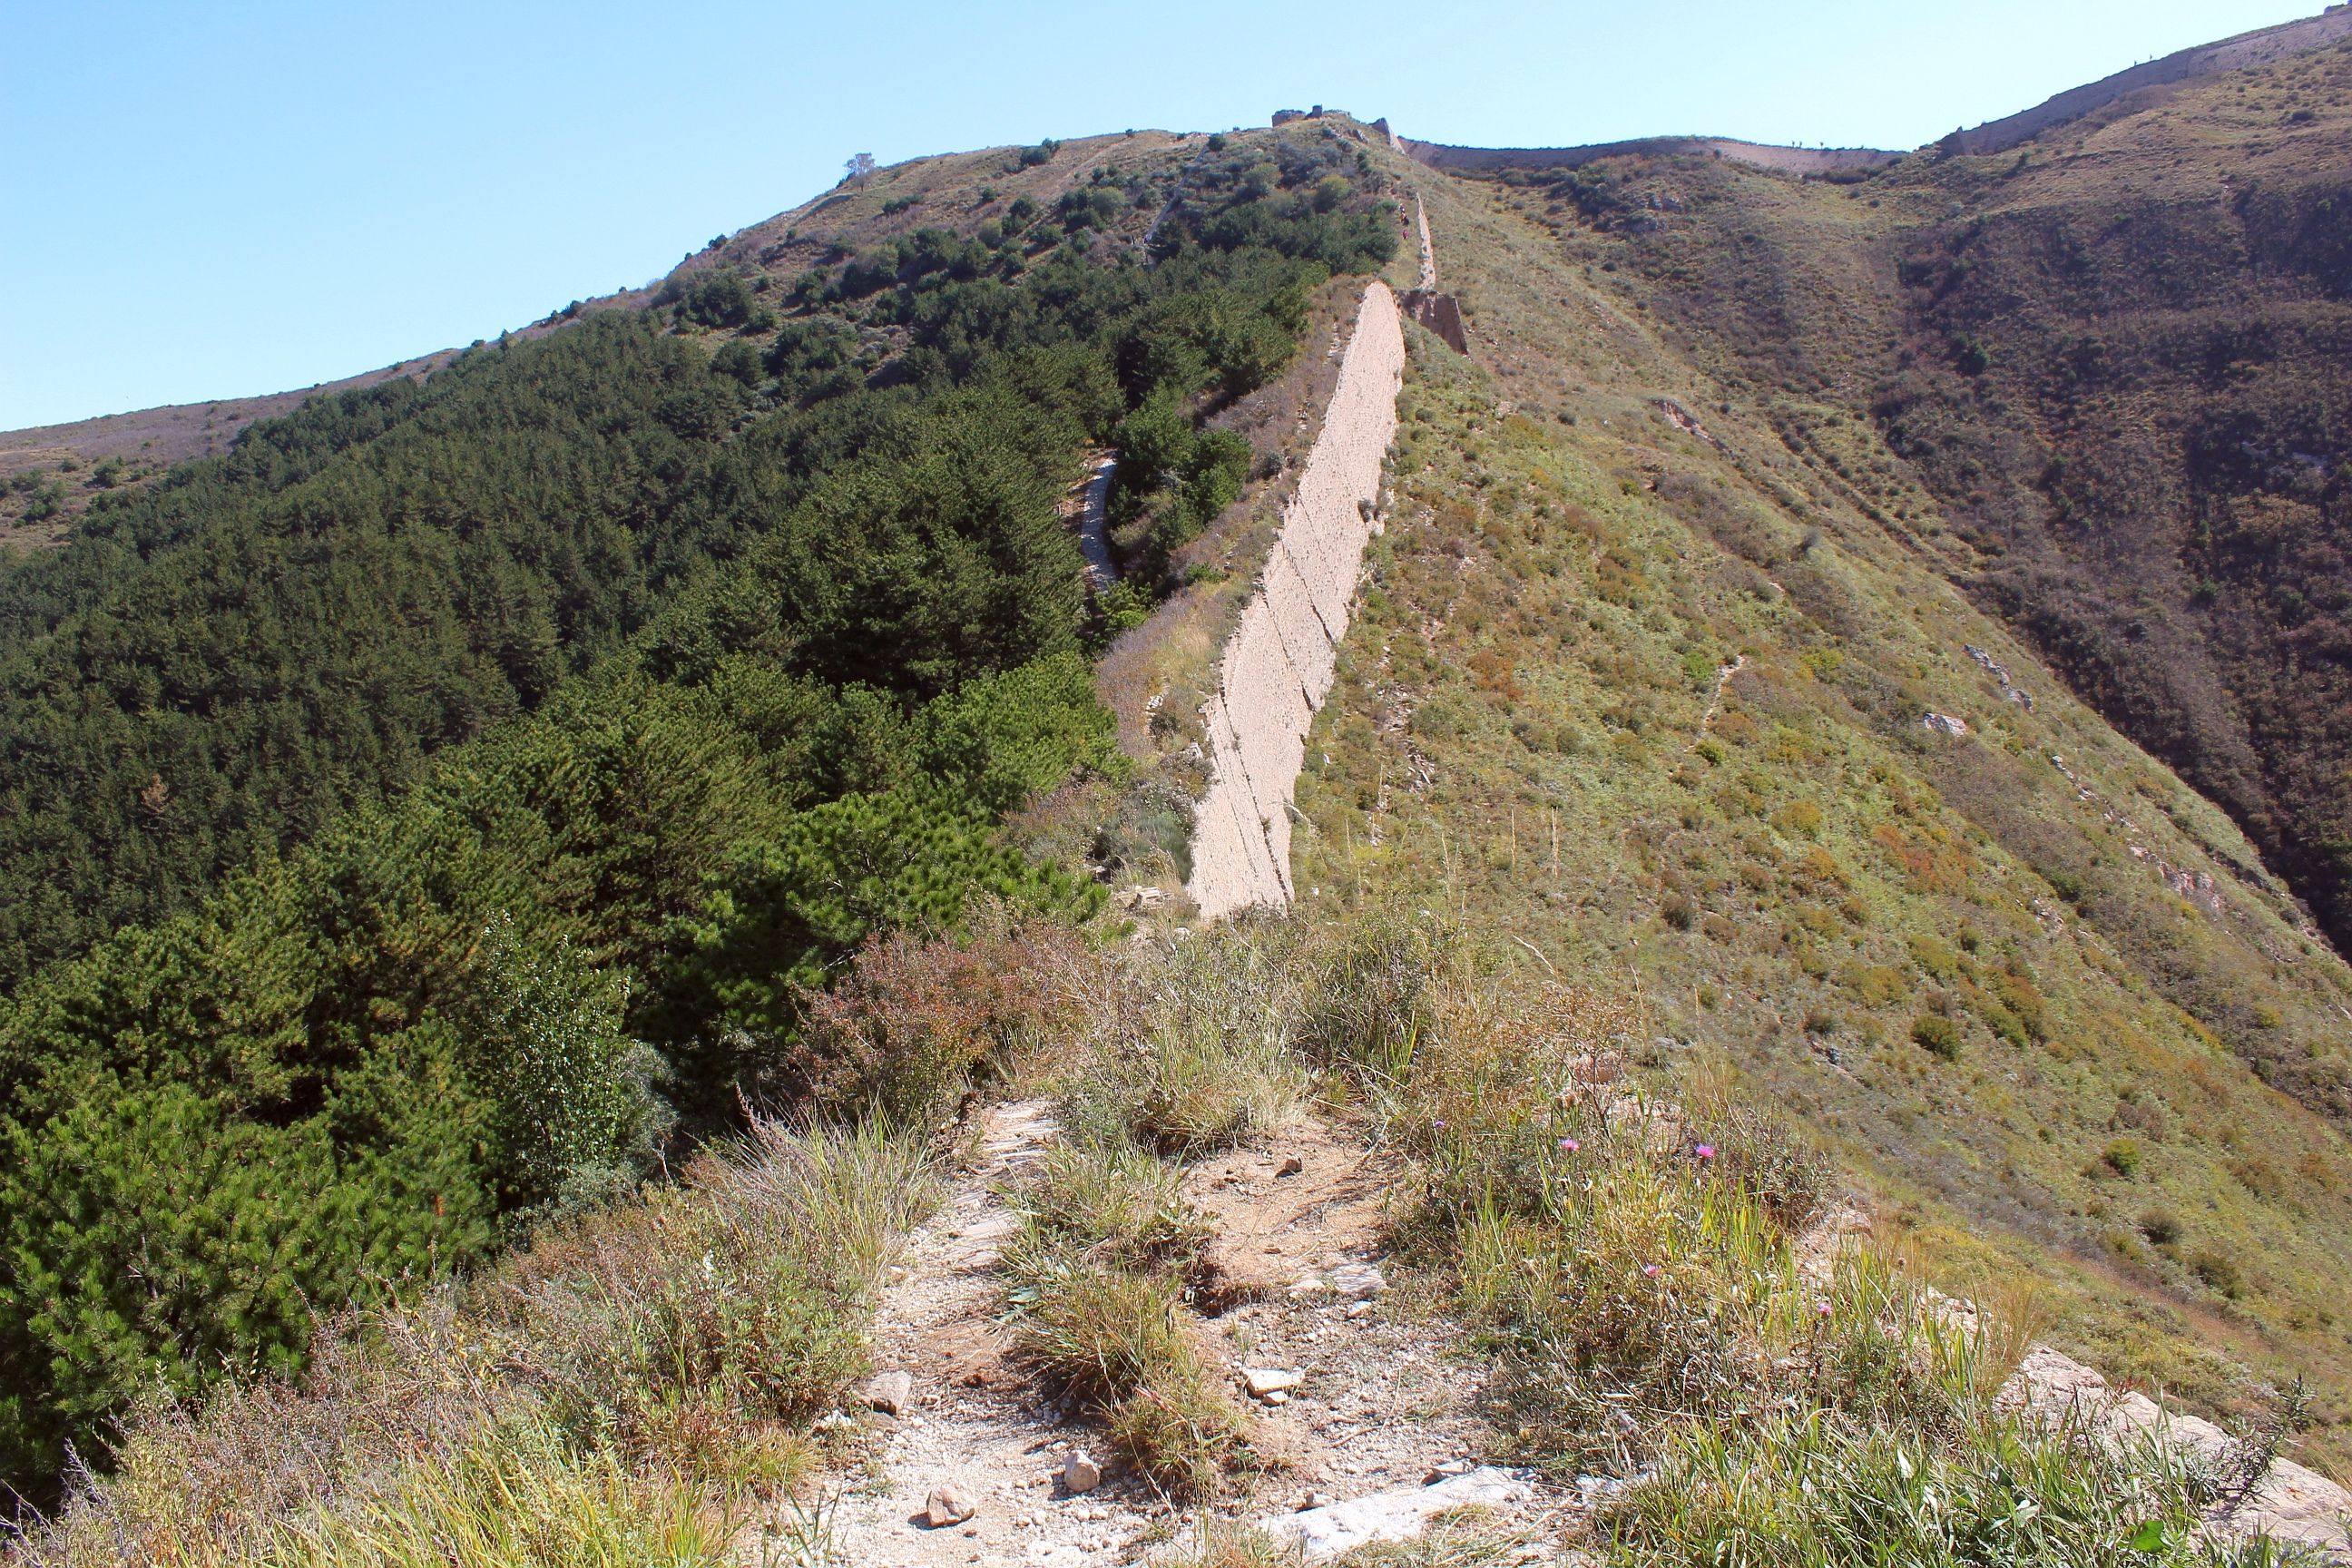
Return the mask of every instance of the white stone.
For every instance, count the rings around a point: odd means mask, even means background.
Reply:
[[[1101,1483],[1102,1474],[1098,1462],[1083,1450],[1073,1450],[1065,1460],[1061,1473],[1062,1484],[1071,1494],[1084,1494],[1091,1491]]]
[[[961,1489],[951,1484],[932,1489],[927,1500],[926,1516],[931,1528],[940,1528],[961,1523],[973,1517],[977,1511],[977,1503]]]
[[[1481,1468],[1430,1487],[1394,1489],[1287,1515],[1268,1516],[1258,1521],[1259,1528],[1278,1538],[1297,1542],[1306,1562],[1322,1561],[1371,1542],[1412,1541],[1422,1533],[1433,1516],[1454,1510],[1473,1507],[1505,1507],[1531,1498],[1532,1487],[1525,1478],[1495,1468]]]
[[[1373,1264],[1343,1264],[1330,1272],[1329,1282],[1332,1289],[1342,1298],[1353,1300],[1367,1300],[1386,1291],[1387,1282],[1381,1270]]]
[[[1299,1370],[1282,1368],[1245,1368],[1241,1370],[1244,1384],[1253,1395],[1262,1398],[1276,1394],[1286,1394],[1303,1384],[1304,1375]]]

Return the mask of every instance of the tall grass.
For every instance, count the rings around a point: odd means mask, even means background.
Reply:
[[[1119,1005],[1103,1046],[1072,1078],[1063,1097],[1063,1124],[1081,1135],[1105,1144],[1130,1139],[1160,1154],[1184,1157],[1228,1147],[1283,1125],[1299,1113],[1307,1087],[1306,1070],[1293,1049],[1298,997],[1280,942],[1227,929],[1169,950]]]
[[[730,1509],[751,1493],[789,1490],[812,1458],[808,1426],[865,1368],[865,1331],[895,1237],[937,1200],[925,1143],[877,1127],[808,1130],[760,1121],[741,1144],[700,1157],[678,1184],[551,1229],[491,1275],[325,1329],[307,1382],[233,1387],[202,1407],[157,1407],[131,1422],[112,1476],[85,1479],[55,1521],[35,1523],[7,1548],[6,1561],[47,1568],[120,1561],[201,1563],[691,1563],[724,1561]]]
[[[455,1454],[433,1454],[399,1470],[383,1489],[361,1492],[333,1510],[281,1524],[257,1560],[269,1568],[724,1568],[734,1562],[731,1517],[708,1507],[697,1490],[667,1477],[638,1477],[608,1450],[580,1450],[551,1427],[528,1422],[485,1431]]]
[[[2182,1458],[2155,1446],[2122,1450],[2075,1427],[2033,1429],[1979,1407],[1960,1428],[1942,1436],[1852,1419],[1817,1408],[1689,1425],[1678,1434],[1655,1477],[1634,1488],[1612,1522],[1614,1562],[1633,1568],[1825,1568],[1861,1562],[1901,1568],[2108,1568],[2117,1564],[2266,1564],[2289,1560],[2269,1542],[2235,1542],[2200,1528],[2200,1490]]]
[[[1021,1228],[1005,1250],[1006,1300],[1013,1315],[1013,1354],[1049,1392],[1074,1397],[1103,1420],[1113,1446],[1159,1488],[1184,1496],[1213,1495],[1248,1458],[1247,1420],[1213,1363],[1197,1343],[1184,1316],[1185,1271],[1208,1234],[1202,1217],[1178,1196],[1179,1172],[1132,1143],[1101,1144],[1080,1142],[1055,1150],[1037,1181],[1019,1195]]]
[[[762,1121],[742,1146],[698,1160],[683,1185],[541,1239],[502,1275],[488,1297],[489,1316],[507,1334],[511,1377],[540,1398],[554,1421],[581,1438],[612,1442],[628,1459],[726,1484],[791,1484],[806,1458],[801,1430],[865,1369],[866,1328],[893,1240],[938,1198],[922,1142],[888,1133],[877,1123],[801,1131]]]

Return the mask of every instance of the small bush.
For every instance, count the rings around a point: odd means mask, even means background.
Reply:
[[[1934,1015],[1923,1015],[1915,1018],[1910,1032],[1912,1040],[1932,1054],[1945,1060],[1957,1060],[1962,1052],[1959,1030],[1950,1019]]]
[[[1078,963],[1079,939],[1066,927],[1039,922],[1000,935],[964,940],[898,932],[873,937],[859,950],[849,972],[829,990],[809,994],[797,1075],[809,1094],[829,1107],[872,1110],[910,1124],[930,1120],[966,1082],[987,1078],[1016,1044],[1070,1014],[1070,1004],[1059,983]]]
[[[1062,1112],[1066,1128],[1105,1143],[1128,1137],[1163,1155],[1183,1156],[1228,1147],[1287,1121],[1297,1113],[1305,1088],[1305,1073],[1290,1047],[1297,1001],[1272,957],[1243,937],[1227,933],[1192,944],[1171,961],[1156,991],[1101,1060],[1066,1091]]]
[[[2151,1244],[2161,1247],[2177,1244],[2183,1237],[2183,1226],[2178,1215],[2170,1210],[2158,1207],[2148,1210],[2140,1217],[2139,1229]]]
[[[893,1139],[874,1129],[803,1133],[762,1122],[747,1147],[698,1163],[687,1187],[545,1236],[512,1267],[494,1301],[511,1340],[515,1372],[563,1429],[689,1476],[772,1480],[798,1460],[789,1432],[825,1411],[866,1366],[866,1328],[892,1242],[937,1196],[919,1140]]]
[[[1774,826],[1787,837],[1811,838],[1818,836],[1823,824],[1823,815],[1820,807],[1811,802],[1800,800],[1787,803],[1773,814],[1772,822]]]
[[[1196,1359],[1186,1366],[1165,1368],[1160,1375],[1106,1413],[1112,1443],[1154,1486],[1183,1497],[1208,1497],[1223,1489],[1227,1477],[1250,1462],[1247,1416],[1208,1364]]]
[[[1321,1065],[1399,1076],[1409,1068],[1414,1048],[1433,1026],[1437,985],[1449,963],[1443,938],[1430,921],[1391,913],[1356,920],[1318,960],[1304,1002],[1299,1041]]]
[[[1298,1558],[1294,1542],[1277,1539],[1253,1523],[1224,1520],[1213,1515],[1203,1515],[1196,1521],[1194,1538],[1171,1554],[1156,1560],[1165,1568],[1291,1568]]]
[[[1156,1484],[1191,1496],[1213,1493],[1246,1454],[1247,1419],[1179,1321],[1179,1288],[1171,1279],[1088,1262],[1066,1252],[1033,1257],[1021,1263],[1007,1298],[1014,1310],[1013,1353],[1047,1389],[1067,1394],[1106,1415],[1116,1446]]]
[[[1013,1354],[1051,1392],[1071,1395],[1093,1406],[1108,1406],[1126,1399],[1156,1375],[1197,1355],[1177,1324],[1179,1288],[1168,1279],[1087,1261],[1066,1252],[1026,1259],[1007,1296],[1016,1313]]]
[[[1019,1196],[1026,1247],[1072,1247],[1093,1260],[1131,1269],[1160,1268],[1181,1264],[1194,1254],[1209,1234],[1204,1219],[1178,1195],[1181,1173],[1129,1143],[1104,1145],[1065,1141],[1049,1153],[1040,1180]]]
[[[2101,1163],[2116,1175],[2127,1178],[2134,1176],[2141,1167],[2144,1158],[2143,1147],[2137,1141],[2128,1138],[2119,1138],[2110,1142],[2103,1150],[2100,1156]]]
[[[2188,1266],[2191,1273],[2208,1288],[2231,1300],[2240,1299],[2243,1291],[2242,1277],[2236,1263],[2225,1254],[2208,1248],[2199,1250],[2189,1258]]]

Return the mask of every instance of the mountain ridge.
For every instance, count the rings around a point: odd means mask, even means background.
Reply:
[[[1338,112],[1206,137],[1147,132],[908,162],[711,245],[635,306],[299,408],[0,574],[13,789],[51,815],[9,855],[23,985],[0,1008],[0,1452],[46,1485],[143,1388],[165,1387],[18,1554],[199,1551],[304,1563],[362,1559],[366,1531],[508,1542],[516,1521],[627,1537],[604,1561],[839,1552],[915,1561],[1266,1561],[1252,1521],[1306,1538],[1476,1493],[1498,1512],[1435,1525],[1465,1559],[1689,1568],[1759,1540],[1836,1562],[1840,1530],[2013,1540],[2023,1561],[2261,1562],[2226,1529],[2293,1447],[2338,1479],[2352,1463],[2352,972],[2284,871],[2258,800],[2158,731],[2133,669],[2231,693],[2239,752],[2324,771],[2345,609],[2327,574],[2342,474],[2335,150],[2352,131],[2352,49],[2330,44],[2065,122],[2016,158],[1934,153],[1814,179],[1678,141],[1450,169]],[[2201,1419],[2193,1455],[2141,1451],[2106,1434],[2150,1390]],[[357,712],[405,752],[295,752],[307,716]],[[107,903],[34,929],[45,855]],[[1209,861],[1226,826],[1248,847],[1252,898]],[[1071,535],[1098,521],[1114,581]]]

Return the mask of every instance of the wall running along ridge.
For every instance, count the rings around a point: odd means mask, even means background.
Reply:
[[[1289,855],[1292,804],[1311,722],[1336,679],[1336,649],[1346,629],[1380,491],[1385,456],[1393,437],[1405,355],[1401,316],[1391,289],[1377,280],[1368,286],[1323,424],[1258,584],[1224,649],[1217,691],[1203,707],[1211,755],[1211,785],[1196,809],[1189,892],[1203,918],[1217,919],[1248,907],[1290,901]]]

